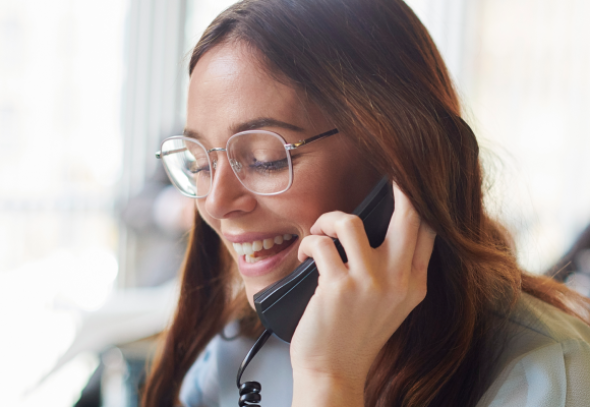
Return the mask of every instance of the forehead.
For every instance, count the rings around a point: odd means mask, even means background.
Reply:
[[[304,102],[296,90],[289,86],[276,80],[266,72],[257,52],[244,45],[232,43],[218,46],[205,53],[196,65],[191,75],[189,87],[187,118],[187,128],[202,134],[227,136],[231,129],[242,123],[260,117],[270,117],[305,129],[309,127],[317,114],[309,103]]]

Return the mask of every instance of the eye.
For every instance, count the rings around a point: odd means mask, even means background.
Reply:
[[[187,168],[187,172],[188,172],[195,175],[200,173],[203,172],[209,173],[210,172],[210,168],[208,164],[204,165],[200,165],[196,162],[192,162]]]
[[[275,172],[287,169],[289,165],[285,150],[282,145],[275,145],[271,143],[264,145],[260,143],[253,147],[245,158],[247,157],[248,166],[252,172],[253,171],[264,173]]]
[[[272,161],[267,161],[254,159],[254,162],[250,163],[250,168],[255,171],[260,172],[275,172],[284,170],[288,168],[288,159],[286,158]]]

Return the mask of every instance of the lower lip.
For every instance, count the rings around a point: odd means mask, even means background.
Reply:
[[[238,264],[240,273],[244,276],[249,277],[253,277],[260,276],[271,273],[297,246],[296,241],[299,238],[295,238],[291,244],[283,250],[273,255],[253,263],[246,263],[244,255],[239,256]]]

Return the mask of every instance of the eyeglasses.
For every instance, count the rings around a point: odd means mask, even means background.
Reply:
[[[198,140],[184,136],[175,136],[167,138],[162,142],[161,149],[156,154],[156,158],[162,160],[166,171],[171,181],[184,195],[194,198],[204,198],[210,193],[213,177],[213,172],[217,166],[217,160],[211,160],[210,153],[215,152],[226,152],[229,163],[235,175],[245,188],[255,194],[268,196],[283,193],[291,187],[293,180],[293,167],[290,151],[315,141],[338,133],[337,128],[294,143],[287,143],[283,137],[274,132],[263,130],[250,130],[237,133],[229,138],[225,148],[214,148],[208,149]]]

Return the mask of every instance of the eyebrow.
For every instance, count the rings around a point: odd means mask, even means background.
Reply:
[[[276,127],[294,131],[300,133],[304,133],[306,130],[298,126],[268,117],[260,117],[241,123],[235,124],[230,127],[232,135],[243,131],[252,130],[268,127]],[[197,139],[202,139],[203,137],[199,132],[185,128],[183,132],[185,136]]]

